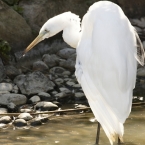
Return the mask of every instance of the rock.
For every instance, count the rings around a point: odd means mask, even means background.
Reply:
[[[75,69],[75,64],[76,62],[72,60],[69,59],[65,61],[60,61],[59,64],[59,66],[63,67],[72,71],[76,70]]]
[[[3,114],[8,112],[7,108],[0,108],[0,114]]]
[[[48,111],[55,110],[59,107],[57,105],[52,103],[53,102],[40,102],[35,105],[35,109],[38,110],[38,109],[42,111]]]
[[[71,92],[69,89],[61,87],[61,88],[58,89],[62,92],[65,92],[66,94],[70,94]]]
[[[11,122],[13,120],[9,117],[11,116],[4,116],[0,118],[0,123],[2,123],[7,124]]]
[[[0,66],[0,82],[2,82],[6,76],[5,67],[1,65]]]
[[[65,71],[64,70],[63,75],[71,75],[71,72],[69,71]]]
[[[42,92],[37,95],[40,96],[41,100],[44,101],[49,101],[54,100],[54,97],[53,99],[49,93]]]
[[[50,55],[48,54],[44,54],[42,58],[42,60],[43,60],[45,64],[47,64],[48,67],[53,67],[58,65],[59,60],[58,56],[57,56],[54,54]]]
[[[71,87],[75,85],[75,83],[70,81],[69,81],[65,83],[67,84],[67,85]]]
[[[17,94],[19,90],[17,85],[13,86],[13,88],[11,92],[16,93]]]
[[[49,68],[48,67],[43,61],[37,61],[33,63],[33,70],[35,71],[39,71],[44,72],[48,71]]]
[[[64,80],[60,78],[56,78],[58,79],[55,79],[55,83],[58,85],[60,85],[64,83]]]
[[[56,91],[52,91],[51,94],[54,95],[55,95],[59,93]]]
[[[42,92],[46,92],[52,90],[53,90],[53,89],[55,85],[55,84],[46,77],[43,73],[39,72],[34,72],[32,73],[31,73],[27,75],[21,75],[17,76],[14,80],[15,84],[17,84],[17,85],[20,89],[20,90],[22,93],[23,94],[31,95],[36,94]]]
[[[63,49],[59,51],[58,51],[57,55],[64,59],[67,59],[71,57],[72,55],[76,53],[76,50],[72,48],[65,48]]]
[[[27,122],[23,119],[16,119],[13,124],[17,127],[23,127],[27,125]]]
[[[33,103],[39,102],[40,101],[40,97],[35,95],[36,96],[31,97],[29,100]]]
[[[20,109],[20,112],[25,113],[31,113],[32,111],[32,109]]]
[[[11,102],[7,104],[7,109],[8,107],[9,112],[18,112],[18,107],[12,102]]]
[[[0,91],[12,91],[13,87],[13,85],[9,83],[0,83]]]
[[[55,95],[54,95],[56,99],[58,99],[66,97],[68,95],[64,92],[60,92],[62,93],[59,93]]]
[[[43,117],[40,119],[42,123],[44,123],[48,122],[49,119],[47,117]]]
[[[31,29],[28,25],[23,17],[10,7],[5,4],[5,3],[0,0],[0,33],[0,37],[2,40],[6,40],[10,45],[11,46],[13,51],[15,52],[17,51],[24,50],[28,44],[32,41],[33,37]]]
[[[32,126],[37,126],[42,125],[41,118],[35,118],[31,120],[30,119],[29,124]]]
[[[136,29],[137,33],[142,33],[142,29],[136,26],[133,27]]]
[[[76,84],[72,86],[75,88],[81,88],[81,85],[80,84]]]
[[[78,93],[75,93],[75,97],[80,98],[84,97],[85,96],[84,93],[80,92],[76,92]]]
[[[7,91],[0,91],[0,95],[3,94],[7,94],[11,92]]]
[[[27,99],[25,95],[19,94],[3,94],[1,95],[0,96],[0,104],[5,105],[7,105],[12,102],[13,103],[16,105],[21,105],[26,103]]]
[[[34,118],[28,113],[22,113],[17,117],[20,119],[25,119],[23,120],[28,121]]]
[[[137,72],[137,76],[145,77],[145,67],[142,67],[138,69]]]
[[[49,71],[51,74],[62,75],[62,73],[66,70],[64,68],[60,67],[54,67],[49,70]]]
[[[144,28],[145,26],[145,21],[142,21],[138,19],[130,19],[130,20],[132,24],[133,25],[137,26],[141,28]],[[136,28],[136,27],[135,26],[135,28]],[[138,31],[138,28],[137,29]]]
[[[8,66],[5,66],[6,75],[10,78],[13,79],[18,75],[20,75],[20,71],[15,67],[11,65],[6,65]]]
[[[142,42],[144,48],[145,50],[145,41]]]

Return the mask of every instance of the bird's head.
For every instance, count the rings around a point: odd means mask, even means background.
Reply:
[[[30,50],[37,44],[46,38],[52,37],[53,36],[61,31],[67,26],[71,25],[75,22],[72,23],[71,19],[74,19],[72,20],[76,19],[79,24],[79,28],[80,26],[80,18],[76,15],[70,12],[65,12],[50,19],[43,25],[39,32],[39,34],[33,41],[24,51],[24,55]]]

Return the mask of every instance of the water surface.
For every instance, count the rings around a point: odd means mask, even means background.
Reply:
[[[94,114],[90,113],[85,113],[87,114],[67,115],[66,115],[58,117],[54,117],[49,120],[49,122],[38,127],[27,129],[17,129],[13,130],[13,128],[3,129],[0,130],[0,144],[3,145],[56,145],[94,145],[96,135],[97,123],[98,122],[93,122],[89,121],[91,117],[92,119]],[[134,109],[133,107],[131,114],[125,123],[124,145],[145,145],[145,107],[135,107]],[[101,128],[100,145],[110,145],[109,141],[104,133],[104,132]]]

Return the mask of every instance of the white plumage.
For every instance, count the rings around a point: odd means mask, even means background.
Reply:
[[[63,29],[63,36],[64,40],[73,47],[77,47],[76,71],[75,73],[79,83],[80,83],[87,98],[91,108],[96,118],[100,123],[109,139],[111,144],[113,144],[116,134],[122,139],[124,131],[123,124],[128,116],[131,110],[132,100],[132,96],[133,90],[135,86],[136,78],[137,63],[136,58],[142,66],[144,62],[144,51],[140,40],[134,28],[130,23],[128,19],[124,14],[120,7],[112,2],[105,1],[101,1],[93,4],[83,18],[81,28],[80,27],[80,20],[78,16],[69,12],[64,13],[54,17],[49,20],[45,23],[41,29],[38,37],[29,45],[25,51],[26,52],[28,51],[39,42],[44,39],[54,35]],[[137,43],[141,47],[137,47]]]

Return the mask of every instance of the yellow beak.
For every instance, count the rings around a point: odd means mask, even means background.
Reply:
[[[30,44],[24,51],[23,55],[24,57],[26,53],[30,50],[37,44],[43,40],[43,36],[47,33],[43,32],[45,33],[40,33]]]

